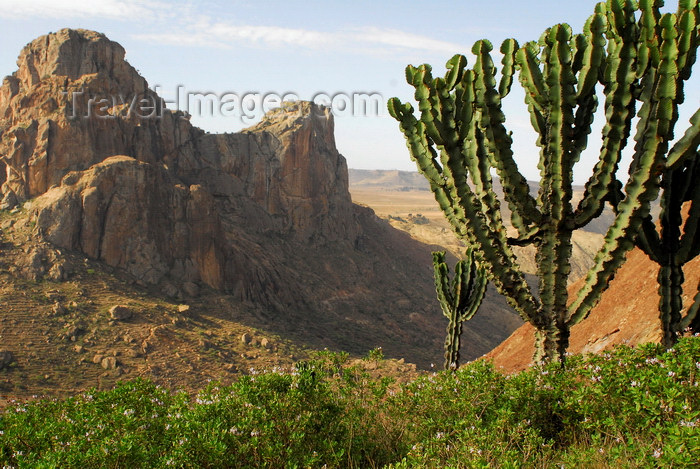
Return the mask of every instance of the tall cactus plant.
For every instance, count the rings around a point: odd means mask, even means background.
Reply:
[[[683,316],[683,303],[682,299],[684,278],[683,265],[700,254],[700,231],[697,227],[700,223],[700,155],[695,151],[685,155],[664,171],[662,178],[661,212],[659,216],[660,234],[650,216],[644,220],[637,244],[650,258],[660,266],[658,278],[660,302],[659,311],[663,334],[662,343],[669,348],[674,345],[683,329],[690,327],[695,331],[700,331],[697,314],[700,303],[700,287],[693,303]],[[690,202],[684,223],[682,211],[685,202]]]
[[[581,34],[574,35],[568,25],[560,24],[546,30],[539,41],[519,46],[514,39],[505,40],[500,49],[503,57],[499,81],[491,54],[491,42],[479,40],[472,49],[477,61],[467,70],[465,56],[457,55],[447,62],[445,77],[433,78],[430,65],[406,67],[407,82],[414,87],[420,118],[415,117],[413,106],[393,97],[388,104],[389,112],[399,122],[413,160],[429,182],[436,199],[457,235],[476,248],[476,259],[486,267],[496,288],[536,331],[536,361],[561,361],[568,346],[570,328],[587,316],[623,261],[659,192],[660,174],[665,165],[696,144],[700,127],[698,119],[693,120],[684,138],[669,152],[679,105],[683,101],[682,84],[689,77],[698,45],[698,0],[681,0],[676,14],[660,14],[660,0],[611,0],[597,5]],[[539,193],[534,198],[514,159],[511,134],[507,131],[501,101],[508,95],[517,71],[533,127],[538,135],[540,182]],[[601,213],[607,200],[615,205],[616,217],[577,297],[571,302],[567,293],[573,230],[582,228]],[[585,187],[584,197],[574,209],[572,202],[573,169],[587,143],[598,102],[596,87],[603,85],[605,121],[599,158]],[[532,293],[510,246],[534,244],[539,277],[538,294]],[[616,173],[636,116],[637,130],[629,177],[622,193]],[[517,236],[508,237],[493,186],[492,169],[500,179]]]
[[[445,361],[444,366],[446,370],[458,368],[459,362],[461,345],[460,341],[464,322],[472,318],[483,301],[488,281],[485,270],[474,261],[473,254],[470,248],[467,252],[466,258],[457,262],[455,266],[454,278],[450,281],[448,268],[445,257],[445,251],[433,252],[434,276],[437,294],[443,313],[449,319],[445,344]]]

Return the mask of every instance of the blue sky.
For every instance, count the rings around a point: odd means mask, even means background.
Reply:
[[[376,93],[385,100],[392,96],[410,99],[413,90],[403,81],[405,64],[431,63],[438,74],[444,71],[444,62],[455,53],[467,53],[476,39],[489,38],[497,48],[504,38],[513,37],[522,42],[537,38],[546,27],[561,22],[569,23],[577,33],[597,3],[592,0],[520,0],[403,2],[393,1],[300,1],[234,0],[226,1],[102,0],[0,0],[0,73],[5,76],[16,70],[15,60],[21,48],[37,36],[66,27],[94,29],[125,46],[128,61],[169,100],[175,96],[178,84],[190,92],[234,93],[240,96],[253,93],[293,94],[305,100],[320,94]],[[352,168],[414,170],[396,123],[382,108],[383,116],[341,115],[336,116],[336,143]],[[513,93],[505,105],[509,128],[514,131],[517,159],[523,173],[530,179],[537,179],[537,152],[521,93]],[[235,131],[253,124],[255,120],[221,116],[207,117],[193,115],[193,123],[212,132]],[[589,154],[581,163],[576,179],[583,181],[590,169],[599,143],[593,140]],[[698,108],[698,86],[690,86],[689,107]]]

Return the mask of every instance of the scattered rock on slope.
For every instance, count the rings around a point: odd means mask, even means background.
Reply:
[[[110,318],[116,321],[122,321],[127,320],[132,318],[133,314],[132,309],[127,306],[121,305],[114,305],[109,310]]]
[[[5,350],[0,350],[0,370],[4,368],[8,367],[13,363],[15,362],[15,358],[13,353],[11,351]]]

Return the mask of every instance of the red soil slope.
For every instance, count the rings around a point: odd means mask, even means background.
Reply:
[[[658,306],[659,300],[656,277],[658,272],[658,265],[650,260],[641,250],[635,249],[629,253],[627,261],[620,269],[599,303],[585,320],[572,328],[569,351],[573,353],[595,353],[618,344],[634,345],[646,342],[658,342],[662,336],[658,316]],[[493,361],[496,367],[508,372],[519,371],[531,365],[534,351],[534,328],[529,324],[525,324],[486,356]],[[685,279],[683,300],[686,308],[691,304],[700,280],[700,256],[684,266]],[[570,297],[574,299],[583,279],[569,287]]]

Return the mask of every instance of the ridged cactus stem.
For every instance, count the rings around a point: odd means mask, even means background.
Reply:
[[[636,237],[638,245],[646,245],[645,241],[640,242],[639,237],[650,231],[643,221],[649,217],[650,202],[657,198],[661,185],[660,180],[665,168],[696,153],[700,141],[698,135],[700,121],[697,111],[691,120],[691,125],[683,136],[669,152],[669,143],[674,137],[673,129],[678,117],[678,105],[683,102],[683,82],[689,77],[697,48],[698,2],[680,2],[678,14],[661,15],[658,10],[659,2],[651,0],[640,1],[641,17],[635,22],[634,2],[608,0],[607,7],[608,12],[609,36],[633,43],[634,49],[622,47],[609,48],[609,54],[620,50],[620,56],[612,63],[616,67],[620,65],[619,60],[633,58],[630,64],[637,65],[626,72],[635,71],[636,79],[626,93],[632,92],[633,101],[629,107],[616,89],[619,85],[610,86],[611,79],[606,77],[606,90],[611,89],[610,98],[623,104],[617,117],[619,138],[623,145],[618,144],[607,134],[602,154],[621,151],[628,134],[629,111],[634,109],[635,100],[639,108],[635,150],[630,168],[630,177],[625,187],[625,198],[615,202],[616,217],[605,238],[604,246],[596,255],[594,267],[589,271],[584,285],[571,307],[571,323],[575,324],[587,316],[625,258],[625,253],[632,248]],[[614,188],[608,187],[609,193],[602,198],[611,201],[617,199]],[[606,111],[609,121],[615,116]]]
[[[682,288],[684,277],[682,267],[672,263],[661,266],[658,274],[659,292],[660,299],[659,308],[659,315],[662,327],[662,343],[666,348],[670,348],[676,343],[681,332],[682,306]]]
[[[681,330],[688,328],[696,333],[700,333],[700,313],[699,315],[700,307],[700,284],[699,282],[697,291],[694,297],[694,301],[688,310],[682,322]]]
[[[448,267],[445,258],[445,252],[433,252],[434,275],[437,295],[444,315],[448,318],[448,323],[445,344],[445,361],[444,366],[446,370],[458,368],[460,359],[461,337],[464,322],[472,318],[483,301],[488,281],[485,270],[475,262],[471,248],[467,253],[466,258],[457,262],[455,266],[454,278],[450,280]]]
[[[570,330],[566,325],[565,321],[556,318],[545,325],[535,330],[535,354],[533,359],[536,363],[549,362],[562,362],[569,344]]]

